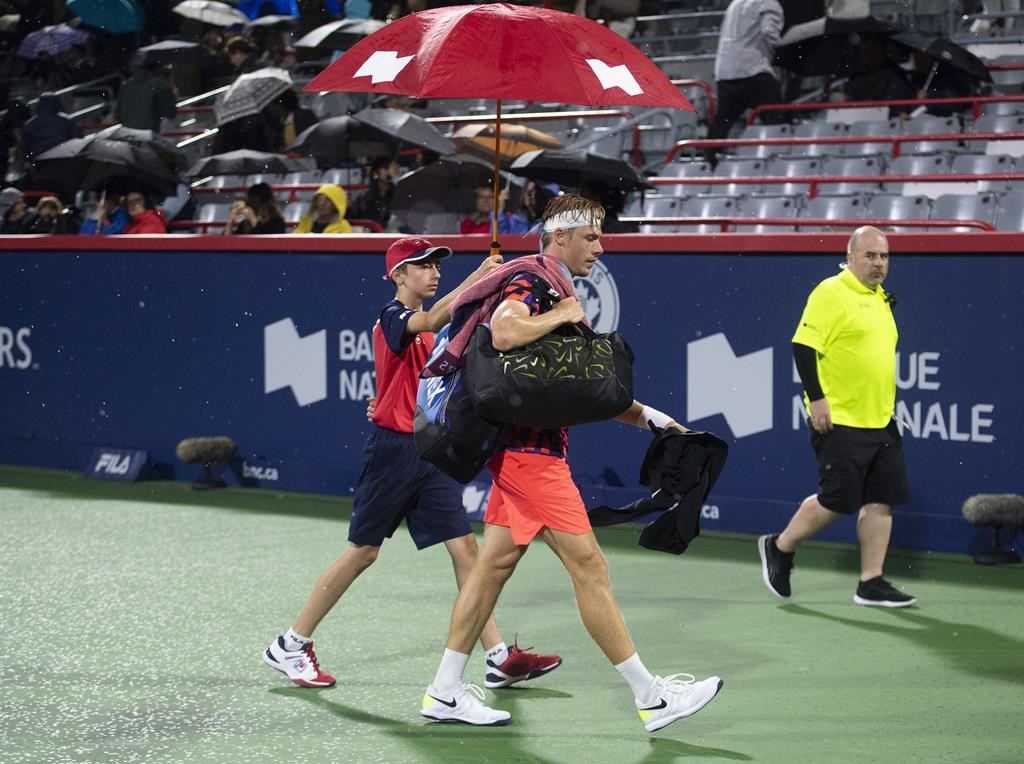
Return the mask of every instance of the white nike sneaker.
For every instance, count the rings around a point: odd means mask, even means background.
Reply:
[[[335,677],[321,670],[313,648],[313,642],[307,642],[300,650],[290,651],[285,648],[284,635],[280,636],[265,649],[262,655],[264,662],[271,667],[283,673],[296,684],[305,687],[329,687],[335,684]]]
[[[723,686],[724,682],[719,676],[713,676],[696,683],[694,677],[689,674],[676,674],[664,678],[656,676],[651,699],[646,702],[635,700],[638,713],[647,731],[654,732],[681,718],[693,715],[710,702]],[[676,677],[688,676],[688,680],[681,680]]]
[[[462,683],[453,690],[443,693],[436,691],[433,685],[428,686],[422,700],[421,715],[438,722],[461,722],[474,725],[499,726],[507,724],[510,719],[510,713],[488,707],[481,702],[484,698],[484,691],[474,684]]]

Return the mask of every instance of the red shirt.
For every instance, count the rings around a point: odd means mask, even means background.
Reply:
[[[373,329],[374,364],[376,373],[377,401],[373,420],[378,426],[404,433],[412,433],[419,376],[434,345],[434,334],[429,332],[411,334],[407,332],[408,321],[417,311],[406,306],[396,299],[385,305]]]

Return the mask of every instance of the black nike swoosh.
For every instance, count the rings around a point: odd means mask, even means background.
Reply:
[[[431,698],[444,705],[450,708],[454,708],[456,705],[456,701],[454,698],[450,701],[446,701],[435,696],[428,694]],[[665,702],[663,699],[663,706]]]
[[[638,709],[644,711],[658,710],[667,707],[667,701],[662,697],[660,704],[646,708]]]

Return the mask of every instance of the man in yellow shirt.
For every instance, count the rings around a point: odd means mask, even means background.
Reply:
[[[855,604],[888,607],[906,607],[917,602],[881,577],[892,528],[891,507],[910,499],[901,439],[893,414],[895,406],[895,354],[898,334],[892,312],[893,299],[881,287],[889,268],[889,249],[886,237],[879,229],[866,225],[854,231],[848,243],[846,267],[839,273],[820,282],[811,293],[792,341],[797,369],[804,387],[812,447],[816,453],[820,482],[818,493],[805,499],[782,533],[761,536],[758,541],[764,583],[778,598],[787,599],[791,596],[790,577],[796,545],[844,515],[858,514],[857,529],[861,552],[861,575],[854,599]]]

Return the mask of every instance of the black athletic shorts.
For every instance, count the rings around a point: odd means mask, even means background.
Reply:
[[[892,506],[909,501],[909,490],[901,438],[896,421],[892,419],[887,427],[880,429],[858,428],[836,425],[831,433],[820,434],[810,427],[810,440],[816,454],[819,474],[819,491],[817,497],[823,507],[837,513],[852,514],[868,503],[880,503]]]

